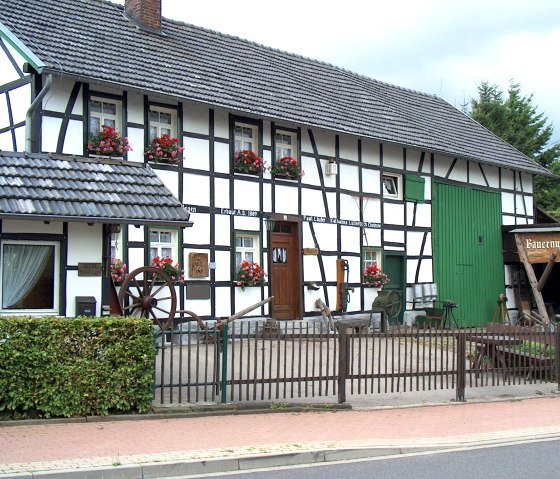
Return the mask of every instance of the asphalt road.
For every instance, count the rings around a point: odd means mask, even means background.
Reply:
[[[480,478],[505,479],[548,479],[560,477],[560,439],[536,441],[488,447],[472,448],[458,450],[386,457],[367,460],[351,461],[321,465],[300,466],[217,475],[189,476],[189,478],[204,477],[231,479],[338,479],[342,478],[361,479],[401,479],[405,478],[424,479],[476,479]]]

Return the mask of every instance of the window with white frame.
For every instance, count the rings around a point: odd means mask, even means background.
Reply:
[[[121,101],[92,96],[89,101],[89,133],[96,134],[102,130],[102,126],[106,125],[120,132],[122,131],[122,103]]]
[[[177,113],[175,110],[162,107],[151,106],[149,112],[149,128],[150,142],[153,138],[160,137],[164,134],[167,134],[172,137],[177,137]]]
[[[275,157],[277,160],[287,156],[297,158],[297,133],[292,132],[277,130],[275,134]]]
[[[235,151],[250,150],[258,154],[258,129],[255,125],[251,125],[238,122],[236,122],[234,128],[234,147]]]
[[[157,256],[161,258],[168,258],[166,257],[176,258],[176,254],[177,232],[173,230],[150,230],[150,261]]]
[[[388,198],[402,199],[402,175],[383,174],[382,181],[383,197]]]
[[[57,266],[59,262],[59,251],[61,245],[57,242],[17,241],[6,240],[1,243],[1,267],[2,275],[0,287],[1,305],[1,310],[9,312],[17,311],[21,313],[27,312],[34,313],[58,313],[59,303],[59,272]]]
[[[364,269],[370,266],[377,266],[381,269],[381,251],[376,249],[368,248],[363,249],[363,269]]]
[[[251,262],[254,261],[258,262],[259,254],[259,237],[258,235],[245,232],[235,232],[235,263],[237,267],[243,261],[247,261]]]

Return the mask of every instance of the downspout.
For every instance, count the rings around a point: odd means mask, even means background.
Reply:
[[[26,114],[25,125],[25,152],[32,152],[32,120],[32,116],[36,109],[40,104],[45,95],[48,93],[52,84],[52,76],[48,75],[44,86],[36,97],[33,101],[28,109]]]

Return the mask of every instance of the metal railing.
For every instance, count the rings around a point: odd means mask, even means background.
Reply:
[[[270,329],[265,321],[241,321],[206,330],[192,323],[182,323],[173,331],[160,336],[155,368],[155,402],[162,404],[209,402],[236,402],[294,400],[346,402],[348,396],[446,389],[455,390],[456,400],[464,400],[466,387],[502,386],[559,380],[559,335],[555,332],[538,332],[519,327],[500,324],[483,328],[461,329],[422,329],[406,327],[393,328],[387,332],[372,331],[368,328],[356,328],[340,323],[334,331],[324,323],[295,322],[277,323],[277,328]]]

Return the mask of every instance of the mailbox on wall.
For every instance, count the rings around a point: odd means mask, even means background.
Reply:
[[[91,296],[76,296],[76,317],[81,316],[90,316],[92,317],[96,315],[96,301],[95,297]]]

